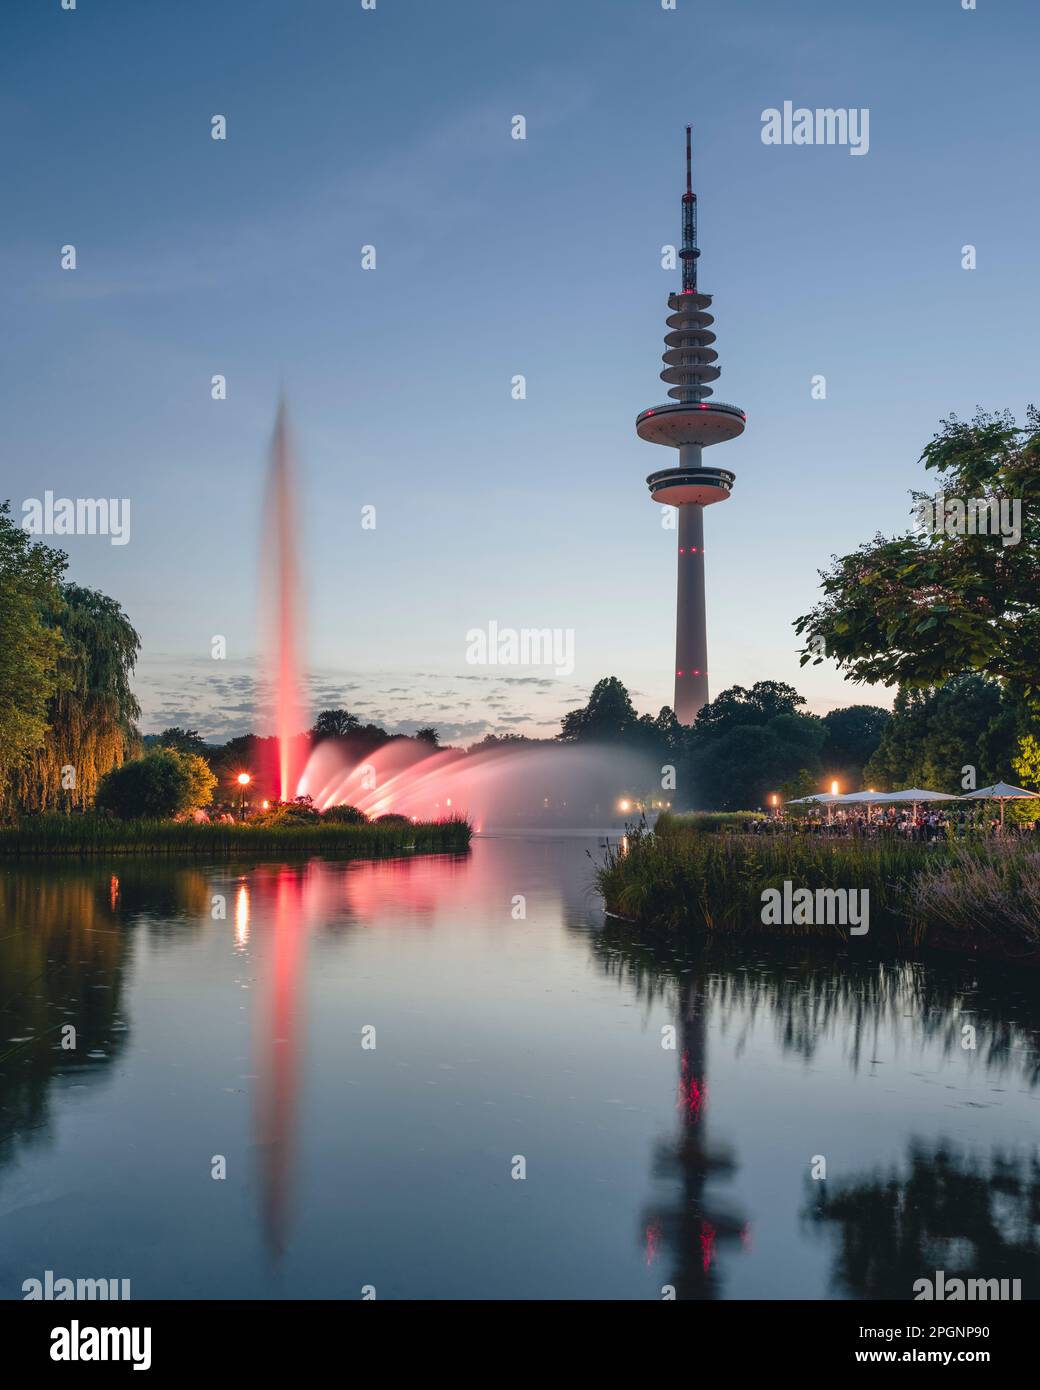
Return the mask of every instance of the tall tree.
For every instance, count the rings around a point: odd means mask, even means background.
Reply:
[[[823,601],[796,621],[795,630],[806,639],[801,664],[832,659],[855,680],[930,688],[954,676],[975,672],[1001,680],[1023,701],[1040,707],[1040,412],[1030,406],[1025,427],[1018,428],[1009,413],[977,413],[970,425],[950,416],[923,451],[922,462],[939,476],[938,495],[915,494],[915,510],[923,517],[922,504],[927,503],[933,525],[890,540],[879,535],[822,573]],[[1020,535],[965,534],[956,509],[969,503],[1004,506],[1009,520],[1019,508]],[[933,527],[941,512],[942,529]]]
[[[561,732],[557,737],[564,741],[618,742],[631,732],[638,719],[627,689],[618,678],[612,676],[596,682],[586,707],[568,712],[561,721]]]
[[[702,707],[692,727],[696,736],[718,736],[733,728],[766,724],[778,715],[797,713],[800,706],[805,706],[806,700],[791,686],[783,682],[768,680],[756,682],[749,690],[739,686],[729,687]]]
[[[822,755],[832,776],[848,784],[843,789],[847,791],[857,790],[862,782],[863,769],[878,747],[885,727],[891,718],[891,712],[878,706],[858,704],[833,710],[822,717],[827,733],[827,739]]]
[[[62,605],[57,615],[63,642],[58,664],[57,688],[48,706],[48,728],[43,744],[18,766],[12,779],[17,803],[23,810],[82,809],[92,804],[101,777],[124,762],[141,742],[135,724],[141,710],[129,684],[141,640],[118,603],[100,592],[67,583],[61,589]]]
[[[316,743],[329,738],[345,738],[361,727],[358,718],[341,708],[320,711],[311,730],[313,741]]]
[[[0,799],[9,804],[9,778],[22,760],[43,745],[48,725],[48,706],[57,686],[59,657],[64,644],[53,619],[61,604],[60,582],[67,563],[64,554],[30,541],[26,531],[11,520],[9,502],[0,504]]]
[[[202,755],[206,747],[205,742],[197,730],[193,729],[185,729],[179,726],[173,726],[165,729],[157,736],[156,742],[157,746],[175,750],[179,752]]]

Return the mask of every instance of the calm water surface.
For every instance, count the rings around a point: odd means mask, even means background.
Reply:
[[[133,1297],[358,1297],[371,1284],[380,1298],[660,1298],[666,1284],[681,1298],[910,1298],[913,1279],[933,1270],[1022,1279],[1025,1298],[1039,1289],[1040,1002],[1033,976],[871,957],[865,941],[842,953],[758,946],[683,956],[605,918],[591,885],[595,837],[477,839],[469,855],[354,864],[0,866],[0,1297],[22,1298],[22,1280],[43,1275],[130,1278]],[[826,1182],[809,1178],[814,1155],[826,1159]],[[77,1050],[62,1049],[65,1024],[77,1028]],[[226,1159],[226,1180],[211,1177],[214,1156]]]

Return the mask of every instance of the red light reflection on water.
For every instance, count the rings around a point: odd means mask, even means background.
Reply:
[[[648,1267],[657,1257],[659,1250],[661,1231],[660,1225],[657,1221],[647,1224],[645,1231],[646,1263]]]
[[[700,1224],[700,1243],[702,1267],[704,1272],[708,1271],[714,1259],[717,1230],[709,1221],[702,1220]]]
[[[692,1120],[700,1120],[707,1102],[708,1090],[706,1079],[692,1074],[688,1051],[684,1051],[681,1060],[681,1073],[677,1093],[676,1108],[683,1110]]]

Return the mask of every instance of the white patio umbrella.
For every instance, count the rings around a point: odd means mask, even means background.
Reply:
[[[881,794],[882,799],[891,802],[911,802],[915,803],[941,801],[960,799],[957,795],[919,788],[911,788],[893,792]]]
[[[1040,797],[1040,793],[1015,787],[1003,782],[999,782],[989,787],[983,788],[970,793],[966,793],[963,799],[990,799],[998,801],[1000,805],[1000,823],[1003,828],[1005,813],[1005,806],[1008,801],[1022,799],[1032,799]]]
[[[912,809],[915,816],[918,803],[947,801],[959,799],[956,795],[920,788],[909,788],[883,794],[883,799],[890,803],[912,803]]]

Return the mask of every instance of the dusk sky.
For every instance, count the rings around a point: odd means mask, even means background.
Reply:
[[[1034,96],[1040,10],[1034,0],[877,0],[731,0],[724,5],[643,0],[382,0],[369,12],[356,0],[256,0],[247,11],[206,0],[144,5],[137,0],[7,0],[1,22],[3,498],[63,497],[130,497],[131,539],[55,538],[70,555],[70,577],[117,597],[143,638],[137,683],[144,732],[185,723],[214,741],[264,724],[254,713],[262,490],[278,395],[284,388],[298,448],[311,699],[405,731],[430,722],[458,742],[512,729],[548,737],[600,676],[619,675],[642,713],[672,702],[676,544],[644,482],[674,456],[636,438],[636,413],[667,398],[659,373],[668,296],[681,276],[661,267],[661,247],[679,242],[684,124],[693,123],[703,290],[713,295],[722,376],[715,395],[748,411],[747,433],[704,458],[737,474],[732,498],[705,515],[711,692],[768,678],[795,682],[816,712],[893,693],[846,684],[831,664],[799,670],[793,620],[812,606],[829,556],[910,524],[910,490],[929,478],[916,460],[943,415],[1009,407],[1020,418],[1037,391],[1038,108]],[[488,626],[574,629],[575,671],[467,666],[466,632]],[[869,109],[869,148],[764,145],[761,113],[790,100],[795,106]],[[227,117],[227,140],[210,139],[213,115]],[[227,377],[227,400],[211,399],[213,375]],[[216,634],[227,637],[228,660],[210,659]],[[977,247],[977,269],[961,269],[964,245]],[[66,244],[76,246],[76,270],[59,268]],[[527,140],[511,138],[513,116],[525,116]],[[376,529],[362,530],[362,507],[376,507]],[[366,244],[376,246],[377,269],[361,269]],[[811,397],[814,375],[826,376],[826,400]],[[515,375],[526,377],[527,399],[511,398]]]

